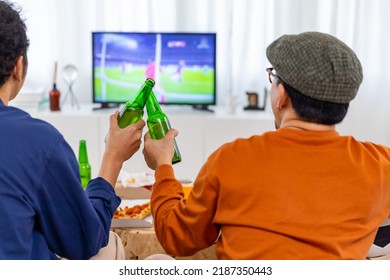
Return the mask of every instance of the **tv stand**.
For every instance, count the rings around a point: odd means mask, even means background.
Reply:
[[[118,103],[101,103],[101,107],[93,108],[93,110],[109,109],[114,108],[118,108],[120,104]]]
[[[208,105],[192,105],[195,110],[200,110],[210,112],[214,112],[214,110],[213,110],[209,108],[208,109]]]

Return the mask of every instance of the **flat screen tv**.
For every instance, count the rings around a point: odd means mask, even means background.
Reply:
[[[186,33],[130,32],[92,32],[93,72],[93,103],[99,103],[103,107],[120,104],[132,99],[147,77],[154,79],[156,83],[153,90],[160,104],[173,105],[192,105],[196,108],[207,109],[207,105],[216,105],[216,33]]]

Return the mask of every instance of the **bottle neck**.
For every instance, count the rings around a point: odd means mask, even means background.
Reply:
[[[151,92],[148,99],[146,103],[146,107],[148,115],[148,117],[158,114],[162,114],[163,113],[161,108],[153,91],[151,91]]]
[[[86,145],[86,141],[84,140],[80,140],[79,149],[79,155],[78,159],[79,163],[88,163],[88,158]]]
[[[140,110],[143,110],[150,94],[155,83],[153,79],[147,78],[145,82],[142,86],[134,100],[130,102],[128,102],[129,104],[126,103],[126,107],[129,107]]]

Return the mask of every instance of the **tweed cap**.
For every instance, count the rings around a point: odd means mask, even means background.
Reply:
[[[363,78],[363,73],[361,64],[353,50],[340,40],[330,35],[317,32],[306,32],[296,35],[286,35],[282,36],[269,45],[266,51],[267,57],[279,77],[286,83],[299,91],[303,94],[317,100],[339,103],[349,103],[356,95]]]

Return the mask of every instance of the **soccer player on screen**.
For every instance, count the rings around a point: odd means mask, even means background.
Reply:
[[[180,60],[177,67],[176,71],[172,74],[171,78],[175,81],[179,83],[183,82],[182,81],[182,70],[185,66],[185,62],[184,60]]]
[[[152,59],[149,59],[148,63],[146,67],[145,74],[146,77],[144,78],[150,78],[156,81],[155,68],[156,68],[155,63],[156,62]]]
[[[156,96],[160,103],[164,103],[165,101],[164,89],[163,88],[159,81],[158,77],[156,77],[156,67],[155,60],[153,59],[149,59],[145,71],[145,78],[150,78],[154,80],[155,82],[155,87],[154,85],[155,91]],[[161,73],[162,71],[161,66],[159,69]]]

